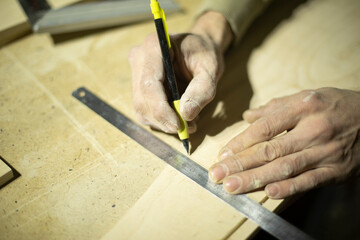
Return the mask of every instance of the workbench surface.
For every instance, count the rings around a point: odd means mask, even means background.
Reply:
[[[130,118],[136,121],[132,104],[131,73],[127,58],[131,47],[142,43],[146,35],[155,31],[153,21],[149,20],[140,23],[81,34],[71,34],[60,36],[51,36],[47,34],[29,34],[0,48],[0,155],[21,175],[0,190],[0,239],[99,239],[111,231],[107,237],[116,237],[120,239],[243,239],[251,235],[257,227],[239,213],[168,166],[71,96],[72,91],[83,85]],[[277,3],[255,22],[241,42],[230,50],[226,57],[227,68],[214,101],[201,112],[198,132],[190,137],[193,147],[192,159],[207,168],[215,161],[218,150],[228,141],[248,126],[240,116],[250,106],[255,107],[265,103],[272,98],[297,92],[302,89],[329,86],[360,90],[360,62],[359,1],[316,1],[301,4],[290,18],[291,10],[299,3]],[[184,32],[191,26],[192,18],[202,1],[178,0],[182,12],[167,16],[169,32]],[[271,200],[260,190],[247,195],[272,211],[281,205],[282,200]],[[147,129],[177,150],[184,152],[181,142],[174,136]]]

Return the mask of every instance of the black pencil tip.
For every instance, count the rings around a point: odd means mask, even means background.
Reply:
[[[189,143],[188,139],[183,139],[185,140],[182,140],[183,145],[187,153],[190,155],[190,152]]]

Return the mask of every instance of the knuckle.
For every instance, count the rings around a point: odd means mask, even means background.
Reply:
[[[265,106],[275,106],[276,105],[280,102],[280,98],[274,98],[270,100]]]
[[[300,154],[295,154],[279,159],[279,167],[281,171],[282,176],[286,178],[294,176],[298,174],[298,173],[306,168],[307,163],[306,159],[308,159],[306,151],[302,151],[302,153]]]
[[[242,135],[240,134],[239,134],[228,143],[227,146],[228,149],[240,149],[238,150],[239,152],[244,149],[245,149],[244,139]]]
[[[297,172],[302,170],[306,168],[307,165],[309,165],[308,160],[311,159],[311,158],[307,151],[302,151],[301,154],[296,154],[290,159],[292,166],[294,170],[294,174],[298,173]]]
[[[333,135],[335,130],[333,125],[330,119],[329,119],[324,115],[322,114],[318,116],[313,120],[314,127],[316,131],[317,135],[319,135],[323,138],[326,139],[330,139]]]
[[[270,121],[267,119],[264,119],[257,121],[256,128],[257,133],[258,131],[259,136],[265,139],[269,139],[273,137],[274,135],[273,129],[272,129]]]
[[[322,105],[322,94],[316,91],[312,90],[305,90],[301,92],[302,100],[302,105],[303,109],[309,112],[314,112],[318,110]]]
[[[298,193],[299,189],[298,191],[298,186],[296,182],[291,182],[289,186],[288,192],[290,196],[291,195]]]
[[[237,158],[235,158],[234,161],[236,168],[240,171],[246,170],[244,168],[244,166],[241,160]]]
[[[308,187],[309,189],[314,188],[318,186],[320,181],[319,182],[319,177],[313,174],[311,175],[309,175],[307,181],[308,179]]]
[[[140,85],[142,89],[147,89],[154,85],[154,81],[153,81],[150,79],[144,79],[143,82],[142,80]]]
[[[260,145],[260,151],[257,151],[261,154],[260,158],[261,157],[266,161],[271,161],[277,158],[278,157],[277,150],[273,143],[271,142],[265,142],[261,144]]]
[[[314,90],[306,89],[305,90],[301,90],[299,94],[303,97],[301,98],[304,98],[315,93],[315,91]]]
[[[249,186],[251,189],[256,189],[262,187],[263,185],[262,181],[255,175],[253,174],[250,176],[249,177],[250,181]]]
[[[293,165],[290,163],[286,161],[284,161],[280,163],[280,167],[282,176],[286,178],[293,176],[295,172],[294,169]]]
[[[325,116],[321,116],[321,118],[319,120],[319,126],[322,131],[325,132],[331,131],[333,128],[331,121],[326,117]]]

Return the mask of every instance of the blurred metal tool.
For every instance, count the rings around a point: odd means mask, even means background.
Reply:
[[[174,149],[172,147],[141,127],[88,90],[84,87],[80,87],[72,93],[73,96],[115,127],[131,138],[158,157],[181,173],[231,206],[240,212],[246,217],[260,226],[264,230],[276,238],[283,240],[311,240],[312,238],[293,225],[251,199],[244,194],[234,195],[229,194],[224,191],[221,185],[214,183],[209,180],[207,170],[186,156]]]
[[[54,34],[78,31],[126,24],[152,18],[152,14],[148,11],[149,7],[149,0],[112,0],[94,1],[88,2],[84,1],[58,9],[52,9],[46,0],[18,0],[27,16],[30,23],[31,23],[33,31],[38,33],[47,32]],[[179,10],[178,5],[171,0],[163,0],[162,3],[163,8],[169,13],[174,12]]]

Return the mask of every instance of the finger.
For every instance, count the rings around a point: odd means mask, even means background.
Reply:
[[[167,132],[176,133],[180,126],[180,122],[176,113],[169,103],[166,96],[164,87],[162,83],[154,79],[150,79],[144,84],[148,84],[147,85],[146,89],[143,89],[143,98],[145,99],[145,103],[150,111],[150,115],[153,122],[159,125],[163,129]]]
[[[212,101],[215,96],[216,92],[216,81],[213,75],[207,72],[208,71],[204,71],[194,77],[189,84],[181,98],[180,103],[180,113],[183,118],[187,121],[193,120],[208,103]]]
[[[169,105],[164,96],[162,96],[162,92],[157,96],[153,98],[155,99],[147,98],[137,90],[133,90],[133,100],[134,108],[136,112],[137,119],[143,124],[150,126],[168,133],[176,133],[179,124],[178,121],[179,121],[177,116],[173,109]]]
[[[260,118],[265,115],[266,109],[267,111],[270,107],[268,105],[264,105],[254,109],[249,109],[244,112],[243,113],[242,115],[243,119],[249,123],[253,123],[254,122]]]
[[[133,76],[133,99],[134,105],[139,121],[168,133],[175,133],[181,125],[174,110],[169,105],[163,84],[164,78],[164,73],[160,51],[157,46],[159,45],[155,36],[151,35],[145,42],[146,50],[138,48],[134,48],[130,54],[129,58]],[[147,52],[144,56],[143,52]]]
[[[314,90],[304,90],[295,94],[278,98],[274,98],[263,106],[253,109],[248,110],[243,113],[243,117],[247,122],[252,123],[258,119],[274,112],[281,108],[286,107],[293,110],[299,114],[303,112],[303,113],[307,112],[312,109],[319,104],[318,99],[322,97]]]
[[[298,115],[293,113],[290,109],[283,109],[272,114],[268,116],[261,118],[252,124],[243,132],[238,135],[234,138],[227,144],[221,149],[218,157],[220,161],[228,159],[234,159],[235,155],[243,150],[261,142],[267,141],[286,130],[290,129],[295,127],[299,120]],[[268,144],[264,146],[264,151],[271,149],[277,149]]]
[[[318,131],[313,131],[313,129],[308,127],[298,126],[291,131],[276,138],[274,138],[269,141],[261,142],[235,154],[213,165],[209,170],[209,177],[215,182],[221,182],[226,177],[238,172],[240,172],[261,166],[270,163],[275,160],[277,161],[282,158],[297,152],[307,152],[303,149],[316,149],[316,157],[312,157],[317,160],[328,158],[330,159],[340,148],[338,143],[322,145],[316,145],[320,141],[313,135],[316,135]],[[324,133],[320,129],[320,138],[323,138]]]
[[[156,34],[151,34],[146,37],[143,45],[132,48],[129,54],[129,61],[132,72],[133,82],[138,83],[142,76],[144,71],[147,71],[147,74],[152,74],[163,75],[164,69],[163,71],[162,58],[159,43]]]
[[[319,168],[307,171],[293,178],[281,181],[274,183],[268,184],[265,189],[266,194],[271,198],[279,199],[288,197],[320,186],[330,181],[336,176],[334,169],[330,168],[322,167],[324,168]]]
[[[312,168],[316,165],[319,160],[318,151],[317,149],[307,149],[300,152],[294,153],[278,159],[277,160],[263,166],[239,173],[235,173],[224,179],[223,184],[226,191],[233,194],[237,194],[251,191],[259,188],[271,183],[283,180],[297,175]]]
[[[301,150],[307,145],[306,140],[302,139],[303,135],[299,135],[293,132],[290,132],[284,135],[266,142],[262,142],[244,150],[225,159],[213,165],[209,170],[209,175],[211,179],[215,182],[220,182],[226,177],[231,175],[235,173],[241,172],[267,164],[284,156],[288,156]]]
[[[189,122],[188,123],[188,130],[189,134],[192,134],[196,132],[197,130],[197,125],[195,121],[191,121]]]
[[[248,122],[251,123],[255,122],[255,121],[264,116],[272,113],[277,111],[279,108],[283,108],[287,103],[286,98],[288,98],[288,96],[284,97],[271,99],[268,103],[257,108],[253,109],[246,110],[243,114],[243,119]]]
[[[184,41],[181,45],[181,51],[184,57],[184,61],[185,67],[193,77],[181,98],[180,105],[180,112],[184,119],[188,121],[193,120],[203,108],[206,105],[215,97],[217,82],[223,71],[223,57],[211,43],[198,36],[188,36],[188,41]],[[187,50],[191,48],[191,52]]]
[[[288,137],[284,138],[276,139],[269,141],[263,142],[255,145],[229,157],[213,165],[209,170],[210,178],[215,182],[221,182],[224,178],[233,174],[261,166],[272,161],[278,157],[285,156],[296,151],[294,151],[293,141],[285,140],[290,138]],[[301,149],[301,146],[297,146],[296,150]]]

